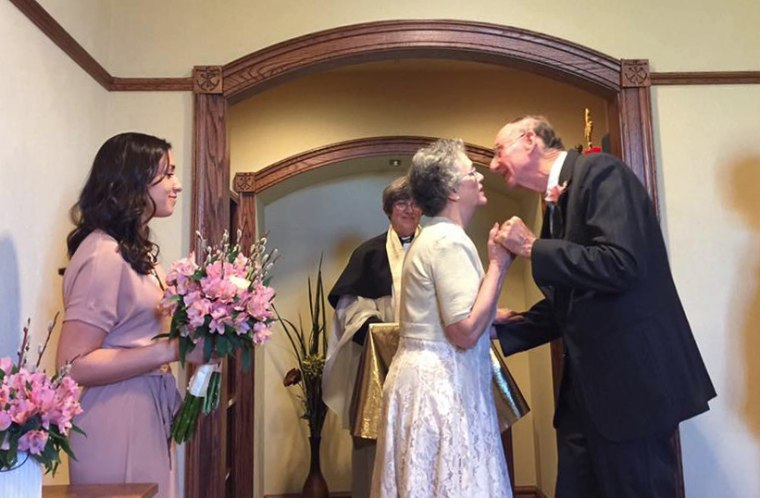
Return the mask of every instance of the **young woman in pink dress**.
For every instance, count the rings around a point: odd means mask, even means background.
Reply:
[[[168,325],[158,312],[157,305],[163,293],[161,275],[156,263],[159,249],[150,239],[149,220],[172,215],[182,186],[175,174],[175,166],[170,144],[164,140],[140,133],[122,133],[107,140],[96,154],[89,177],[71,214],[76,228],[66,237],[70,262],[63,276],[65,316],[57,353],[58,368],[70,361],[72,377],[84,388],[81,401],[84,412],[74,421],[87,435],[73,435],[71,443],[77,460],[70,460],[70,480],[72,484],[102,483],[154,482],[159,484],[158,497],[177,497],[174,474],[176,467],[169,435],[170,424],[180,402],[175,380],[167,365],[178,358],[177,341],[153,340],[154,336],[167,331]],[[190,361],[196,360],[202,348],[197,348]]]

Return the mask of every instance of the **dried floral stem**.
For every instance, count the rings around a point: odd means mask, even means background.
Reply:
[[[47,331],[47,335],[44,343],[39,351],[37,361],[35,366],[35,370],[39,368],[42,358],[48,346],[52,333],[53,329],[54,329],[58,319],[60,312],[56,312],[52,321],[48,324]]]

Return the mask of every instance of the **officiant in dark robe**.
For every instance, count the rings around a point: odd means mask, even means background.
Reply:
[[[587,155],[564,151],[562,143],[544,117],[528,116],[508,123],[497,135],[491,170],[503,176],[509,186],[525,188],[546,195],[548,206],[540,239],[516,216],[503,223],[498,238],[509,251],[530,261],[534,280],[547,297],[522,314],[504,310],[496,333],[505,354],[513,354],[562,337],[565,350],[564,367],[554,421],[558,434],[558,457],[557,498],[632,498],[676,496],[677,457],[669,440],[680,422],[708,410],[708,401],[716,395],[695,341],[674,284],[656,212],[647,192],[632,171],[616,157],[603,153]]]
[[[351,400],[354,390],[362,348],[371,323],[397,322],[398,301],[400,294],[401,270],[405,252],[414,237],[418,232],[421,213],[412,200],[406,178],[402,176],[386,187],[382,194],[383,209],[391,224],[387,231],[366,241],[354,250],[347,265],[329,293],[328,301],[336,311],[328,338],[328,349],[323,378],[323,398],[328,407],[337,414],[345,428],[350,429],[351,420],[350,412]],[[374,462],[375,441],[355,437],[353,441],[352,464],[352,498],[368,498]]]

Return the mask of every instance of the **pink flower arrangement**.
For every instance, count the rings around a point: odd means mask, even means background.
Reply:
[[[567,187],[567,182],[563,182],[562,186],[558,184],[547,190],[544,198],[547,203],[558,203],[559,199],[566,189]]]
[[[266,237],[256,240],[246,255],[238,244],[231,244],[226,231],[219,246],[205,248],[206,258],[198,265],[193,254],[172,264],[166,280],[168,286],[160,305],[161,309],[172,317],[169,333],[162,336],[179,340],[180,361],[183,365],[186,356],[202,339],[206,364],[199,367],[189,384],[188,391],[179,414],[175,418],[172,428],[172,435],[177,442],[184,442],[192,436],[200,409],[207,414],[218,407],[221,379],[217,360],[241,351],[243,368],[246,372],[251,366],[251,354],[254,347],[265,343],[271,335],[270,327],[274,317],[272,306],[275,292],[268,284],[270,272],[278,251],[266,252]],[[238,231],[238,240],[242,234]]]
[[[66,368],[52,377],[37,369],[55,323],[55,319],[48,327],[48,336],[44,346],[40,346],[37,364],[33,367],[27,367],[26,356],[29,349],[29,323],[25,326],[17,365],[8,357],[0,358],[0,469],[9,469],[18,464],[18,452],[26,452],[32,458],[44,466],[46,472],[54,472],[60,463],[59,453],[63,449],[70,457],[75,458],[68,444],[68,437],[71,431],[83,432],[73,424],[73,418],[82,412],[78,399],[79,395],[79,386],[67,374]]]

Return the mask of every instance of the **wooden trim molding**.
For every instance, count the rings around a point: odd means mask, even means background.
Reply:
[[[654,72],[650,74],[652,85],[717,85],[740,84],[760,84],[760,71],[707,71],[703,72]]]
[[[108,91],[178,91],[189,92],[193,91],[193,81],[191,77],[183,78],[126,78],[114,77]]]
[[[420,148],[433,142],[436,138],[417,136],[388,136],[367,138],[346,141],[314,149],[289,157],[271,165],[257,172],[247,172],[237,173],[234,178],[233,189],[237,192],[259,193],[279,183],[299,174],[327,165],[359,158],[372,157],[396,154],[413,154]],[[487,166],[491,160],[493,153],[492,149],[472,144],[466,144],[467,153],[474,163]]]
[[[477,24],[454,21],[388,21],[387,33],[378,32],[376,23],[354,25],[351,34],[342,27],[317,33],[328,44],[333,44],[332,38],[336,33],[343,38],[343,50],[319,54],[319,48],[314,46],[313,35],[308,35],[281,43],[224,65],[224,72],[233,78],[226,95],[241,101],[245,96],[235,96],[248,89],[251,80],[264,82],[297,77],[305,61],[309,71],[337,64],[343,64],[356,55],[366,59],[366,47],[373,47],[379,59],[407,57],[447,57],[490,62],[503,56],[503,46],[511,47],[515,66],[545,74],[557,79],[557,67],[551,67],[551,61],[563,59],[565,63],[561,70],[568,78],[615,90],[616,61],[600,53],[566,41],[531,31],[512,28],[506,36],[501,26],[481,23],[477,40],[472,37],[472,27]],[[132,78],[111,76],[36,0],[10,0],[21,12],[99,84],[109,91],[198,91],[195,78],[178,77]],[[705,71],[701,72],[649,72],[647,85],[697,85],[760,84],[760,71]],[[425,30],[425,24],[429,35],[445,41],[440,47],[431,47],[414,38],[421,30]],[[297,42],[301,42],[313,51],[302,60],[298,60],[305,55],[298,52]],[[387,44],[376,43],[385,33],[389,35]],[[610,67],[598,68],[598,62],[606,59]],[[542,50],[534,51],[536,42],[540,42]],[[295,50],[292,58],[283,55]],[[636,79],[635,73],[631,73],[627,79]],[[259,91],[266,86],[257,85]]]
[[[9,0],[54,43],[97,82],[107,90],[110,90],[113,78],[54,18],[35,0]]]
[[[443,58],[495,63],[532,71],[592,89],[601,94],[609,95],[617,91],[620,85],[620,61],[601,53],[561,39],[528,30],[491,24],[448,20],[410,21],[401,20],[365,23],[327,30],[279,43],[236,60],[224,66],[224,95],[233,103],[280,82],[322,69],[375,60],[386,60],[400,58]]]
[[[115,78],[102,66],[35,0],[9,0],[56,45],[107,91],[192,91],[193,87],[190,78]]]

